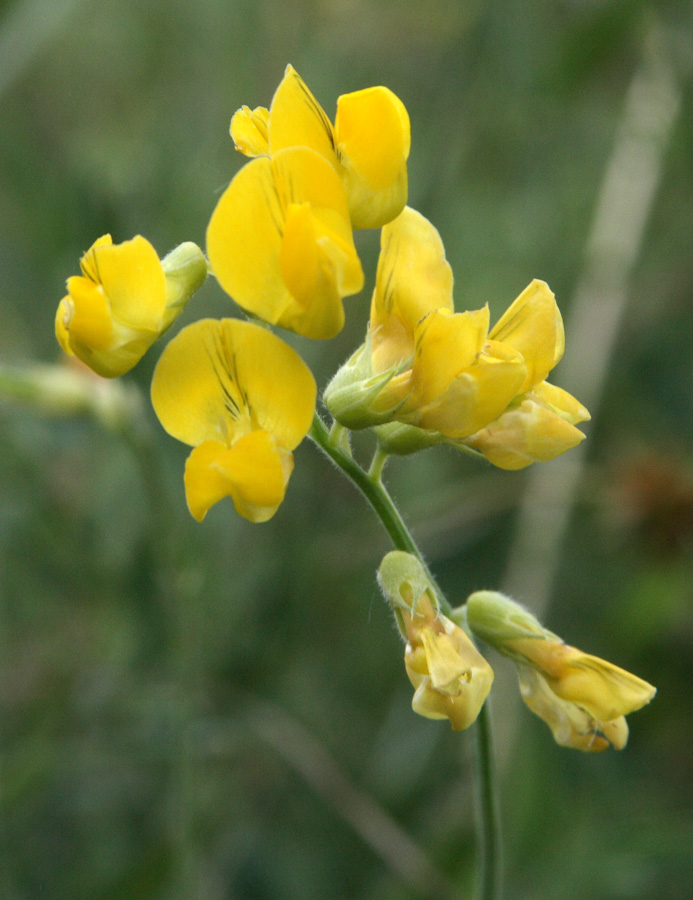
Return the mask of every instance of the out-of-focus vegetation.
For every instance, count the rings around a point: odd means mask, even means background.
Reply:
[[[624,752],[587,757],[555,746],[547,729],[521,706],[511,668],[499,660],[493,696],[506,843],[507,894],[516,900],[598,897],[607,900],[683,900],[693,894],[691,791],[693,475],[690,342],[693,331],[693,26],[689,0],[503,0],[276,0],[113,0],[8,0],[0,4],[0,348],[2,365],[59,361],[52,320],[67,276],[76,273],[79,255],[106,231],[118,242],[142,232],[162,254],[185,239],[204,244],[205,225],[221,190],[243,162],[228,136],[229,117],[240,104],[267,105],[288,61],[293,63],[331,114],[337,94],[383,83],[403,98],[411,117],[410,203],[438,225],[455,273],[457,308],[489,302],[496,316],[534,276],[549,281],[567,318],[567,353],[591,354],[571,343],[571,303],[585,267],[587,237],[630,87],[649,52],[671,72],[679,103],[661,140],[658,183],[635,264],[627,274],[627,302],[605,373],[567,533],[560,544],[544,621],[570,642],[612,660],[659,686],[653,705],[631,717],[631,742]],[[417,898],[415,867],[442,897],[437,878],[470,897],[475,849],[470,737],[413,715],[400,644],[373,577],[389,543],[363,502],[307,442],[299,448],[287,499],[271,523],[253,527],[223,502],[198,526],[185,510],[181,473],[186,450],[161,432],[145,400],[157,346],[126,380],[142,390],[146,443],[134,443],[88,419],[48,417],[28,403],[0,400],[0,518],[2,807],[0,893],[3,899],[309,900]],[[518,509],[531,474],[499,472],[442,448],[389,464],[388,483],[453,603],[480,587],[500,587],[518,538]],[[292,338],[322,384],[363,337],[369,287],[348,304],[348,326],[336,340],[319,344]],[[239,314],[211,279],[175,327],[204,315]],[[357,236],[367,272],[375,270],[377,234]],[[580,373],[569,382],[554,379],[582,399]],[[419,848],[400,851],[402,832]],[[598,306],[592,334],[604,327]]]

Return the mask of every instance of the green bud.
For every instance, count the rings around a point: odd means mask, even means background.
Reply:
[[[177,247],[164,257],[161,262],[166,281],[167,298],[162,330],[167,329],[182,311],[192,296],[206,280],[208,272],[207,260],[199,247],[192,242],[184,242]]]
[[[433,608],[438,612],[439,604],[435,592],[419,560],[412,554],[401,551],[391,551],[383,559],[377,574],[378,582],[383,595],[393,609],[398,626],[403,637],[408,638],[401,616],[402,610],[412,614],[420,597],[427,592]]]

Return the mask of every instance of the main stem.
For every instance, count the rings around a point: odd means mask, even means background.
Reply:
[[[419,560],[436,592],[442,611],[449,614],[451,606],[429,569],[420,550],[381,480],[383,461],[371,467],[371,471],[367,473],[339,443],[330,439],[330,432],[316,412],[309,435],[317,447],[352,481],[365,497],[380,520],[396,548],[412,554]],[[477,888],[477,900],[500,900],[501,868],[500,825],[494,779],[491,725],[488,701],[482,708],[476,723],[477,760],[476,773],[479,816],[478,830],[479,840],[479,878]]]

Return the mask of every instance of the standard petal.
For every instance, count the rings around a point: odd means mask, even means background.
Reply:
[[[184,328],[166,347],[156,367],[152,381],[151,396],[155,411],[165,429],[174,437],[193,446],[209,440],[222,441],[227,447],[251,430],[262,428],[273,435],[281,447],[292,450],[308,432],[315,407],[316,385],[312,375],[297,353],[279,338],[260,326],[239,320],[219,320],[205,319]]]
[[[207,231],[207,253],[214,273],[222,287],[241,307],[271,323],[277,323],[292,299],[282,279],[278,263],[283,227],[283,211],[279,201],[269,158],[263,157],[250,162],[239,171],[220,199],[213,213]]]
[[[553,293],[544,281],[534,280],[515,300],[490,332],[489,337],[507,344],[522,353],[527,366],[527,377],[521,391],[527,391],[534,385],[542,381],[562,357],[564,350],[564,330],[561,316]]]
[[[398,97],[385,87],[374,87],[342,96],[338,99],[334,130],[337,155],[344,168],[344,178],[354,228],[377,228],[393,220],[404,208],[407,198],[407,162],[410,146],[410,126],[408,114]]]
[[[290,147],[309,147],[316,151],[337,168],[339,164],[335,155],[333,130],[329,119],[322,108],[294,68],[289,64],[282,81],[276,91],[271,104],[268,134],[270,151],[272,156],[282,149]]]
[[[106,244],[93,247],[93,261],[105,293],[108,298],[113,317],[127,327],[141,331],[159,332],[166,303],[166,282],[161,262],[153,246],[143,237],[139,235],[118,245]]]
[[[315,380],[310,370],[298,354],[286,343],[267,329],[254,324],[233,319],[220,321],[226,359],[233,357],[238,380],[250,411],[253,427],[263,429],[273,435],[280,447],[292,451],[307,434],[313,420],[317,391]]]
[[[343,186],[331,166],[313,150],[302,147],[283,150],[272,158],[259,158],[246,165],[235,177],[220,200],[212,216],[207,233],[208,255],[215,274],[223,288],[245,309],[271,323],[281,325],[311,338],[330,338],[341,328],[341,313],[334,313],[332,292],[324,290],[333,277],[340,298],[361,289],[363,275],[353,242]],[[305,217],[287,228],[287,213],[307,203],[316,223],[313,236],[318,248],[306,247],[308,234]],[[300,270],[306,261],[314,279],[299,277]],[[318,261],[328,269],[327,277],[314,277],[319,270]],[[311,283],[317,288],[313,296],[308,296]]]
[[[583,708],[598,721],[608,722],[629,714],[641,708],[651,701],[657,691],[654,687],[631,673],[607,661],[583,652],[564,644],[566,661],[558,679],[551,681],[551,686],[556,695],[567,701],[573,702]]]
[[[372,338],[374,371],[379,372],[412,356],[414,351],[414,335],[417,323],[427,314],[440,309],[453,310],[453,277],[451,268],[446,259],[444,247],[437,229],[417,211],[407,206],[398,217],[381,230],[381,249],[378,265],[375,288],[371,304],[370,331]]]

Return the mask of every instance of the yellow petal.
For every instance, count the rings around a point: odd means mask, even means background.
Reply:
[[[362,290],[364,278],[362,268],[355,249],[346,196],[342,183],[330,165],[309,148],[293,148],[276,154],[272,161],[276,190],[280,197],[284,214],[292,206],[308,203],[319,225],[317,238],[327,253],[331,253],[342,259],[335,273],[343,297]]]
[[[81,276],[72,276],[67,281],[68,295],[61,303],[64,311],[63,324],[69,333],[71,344],[81,344],[96,350],[105,350],[113,343],[113,326],[110,305],[101,285]]]
[[[627,739],[627,725],[624,738],[622,728],[609,722],[602,725],[591,717],[587,712],[576,705],[565,701],[555,695],[542,675],[529,667],[518,665],[518,673],[521,696],[530,710],[545,721],[551,730],[555,741],[560,745],[587,752],[601,752],[609,748],[609,740],[598,733],[603,727],[603,731],[614,736],[618,742],[613,745],[621,750]]]
[[[292,299],[283,282],[278,263],[283,227],[283,211],[276,191],[270,158],[261,157],[250,162],[239,171],[220,199],[213,213],[207,231],[207,253],[214,273],[222,287],[240,306],[269,322],[276,323]]]
[[[332,126],[329,119],[322,108],[294,68],[288,65],[283,79],[274,95],[270,109],[269,130],[269,145],[272,156],[282,149],[290,147],[308,147],[316,151],[337,168],[338,162],[334,150],[334,139]]]
[[[108,299],[113,317],[125,326],[140,331],[159,332],[166,304],[166,280],[160,260],[152,244],[140,235],[132,239],[116,245],[105,243],[101,245],[95,244],[91,252],[91,259],[99,280]]]
[[[488,306],[481,309],[450,315],[447,310],[435,311],[422,320],[416,332],[416,345],[414,369],[418,392],[421,402],[426,402],[441,395],[449,386],[455,377],[475,364],[485,345],[488,331],[489,315]]]
[[[410,126],[407,111],[395,94],[385,87],[375,87],[341,96],[338,100],[334,131],[337,155],[344,168],[344,178],[354,228],[377,228],[393,220],[404,208],[407,198],[407,171],[406,164],[410,147]]]
[[[197,521],[202,521],[210,507],[226,496],[230,496],[238,513],[253,522],[264,522],[273,516],[283,499],[293,465],[291,453],[278,447],[273,437],[263,430],[258,430],[241,437],[230,449],[218,441],[206,441],[193,450],[186,463],[185,480],[186,498],[190,512]]]
[[[74,356],[75,354],[70,345],[69,340],[69,332],[66,323],[69,323],[71,313],[69,304],[71,303],[69,295],[62,299],[56,312],[55,323],[55,329],[56,337],[63,351],[69,356]]]
[[[484,340],[488,321],[488,309],[452,315],[432,312],[421,324],[417,332],[417,344],[412,373],[413,391],[396,415],[398,420],[454,438],[466,437],[478,431],[499,415],[513,398],[525,378],[526,369],[521,355],[505,344]]]
[[[269,150],[268,139],[268,128],[269,110],[264,107],[258,107],[252,110],[247,106],[243,106],[232,117],[230,128],[230,133],[235,145],[235,149],[247,156],[254,157],[267,154]]]
[[[344,310],[337,281],[338,265],[333,264],[335,256],[327,253],[318,241],[319,225],[308,204],[291,204],[287,213],[279,260],[282,277],[297,306],[296,312],[292,315],[287,311],[283,320],[284,326],[300,330],[307,310],[311,310],[310,320],[312,335],[334,336],[342,329],[345,319]],[[331,243],[328,236],[326,243]]]
[[[476,719],[490,691],[494,676],[490,665],[479,655],[482,664],[469,668],[454,684],[454,690],[448,684],[444,690],[434,687],[432,677],[425,673],[426,664],[426,654],[423,648],[413,648],[408,644],[405,653],[405,667],[410,680],[415,688],[415,692],[412,702],[412,708],[418,714],[433,720],[449,719],[453,730],[459,731],[469,727]]]
[[[459,682],[471,668],[466,660],[461,656],[457,645],[451,636],[445,633],[437,634],[430,628],[424,628],[421,634],[421,639],[426,655],[427,667],[433,688],[444,693],[455,695],[459,693]]]
[[[151,390],[152,402],[156,413],[167,432],[185,443],[196,445],[213,439],[229,446],[249,431],[261,428],[275,437],[279,446],[291,451],[303,439],[311,424],[315,405],[316,386],[311,372],[295,351],[265,328],[245,321],[204,319],[184,328],[166,347],[155,369]]]
[[[567,422],[574,425],[584,421],[589,421],[591,417],[587,409],[574,397],[566,391],[545,381],[535,385],[531,393],[537,400],[546,405]]]
[[[440,309],[453,310],[453,277],[439,233],[431,223],[415,210],[406,207],[396,219],[381,230],[381,248],[374,292],[371,305],[370,330],[372,341],[374,371],[379,372],[412,356],[414,351],[414,335],[417,323],[429,313]]]
[[[575,703],[585,709],[598,721],[609,722],[638,710],[651,701],[657,691],[654,687],[631,673],[611,663],[568,646],[566,646],[566,663],[558,679],[550,681],[552,689],[559,697]]]
[[[522,353],[527,366],[527,377],[521,388],[522,393],[543,380],[562,357],[564,349],[564,332],[562,320],[553,293],[544,281],[534,280],[515,300],[490,332],[490,338],[507,344]]]
[[[538,461],[543,462],[549,461],[580,443],[585,435],[563,418],[536,400],[532,394],[527,394],[519,405],[510,407],[480,431],[465,440],[468,445],[484,454],[491,463],[505,470],[518,470]]]
[[[100,247],[112,245],[113,242],[110,234],[105,234],[96,240],[80,260],[80,268],[83,276],[91,280],[96,283],[100,283],[100,279],[97,262],[95,255],[95,250]]]
[[[338,176],[326,161],[313,151],[302,147],[282,151],[272,158],[257,158],[241,169],[222,196],[212,216],[207,233],[208,256],[215,274],[223,288],[246,310],[273,324],[278,324],[311,338],[330,338],[341,328],[343,313],[333,307],[341,298],[362,289],[363,274],[353,242],[344,190]],[[306,219],[299,219],[285,235],[287,212],[308,203],[316,225],[313,237],[318,247],[307,247]],[[329,277],[302,279],[297,274],[307,255],[314,274],[324,266]],[[335,301],[333,292],[324,290],[333,276],[339,298]],[[312,296],[305,294],[311,283],[317,289]]]

